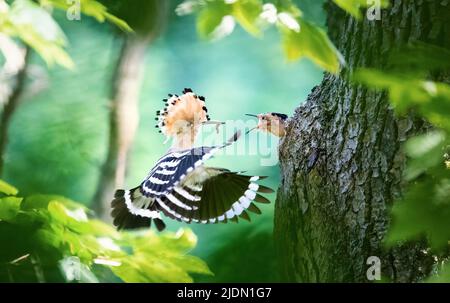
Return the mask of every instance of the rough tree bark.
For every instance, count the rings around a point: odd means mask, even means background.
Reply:
[[[382,242],[389,224],[389,208],[394,199],[400,195],[402,188],[401,175],[405,160],[399,148],[402,142],[421,127],[420,122],[410,118],[399,119],[394,116],[385,93],[370,91],[363,87],[352,85],[345,75],[356,67],[385,67],[388,51],[402,44],[413,41],[423,41],[448,47],[449,34],[444,22],[450,5],[448,1],[433,0],[421,1],[393,0],[390,8],[383,10],[380,21],[363,20],[358,22],[331,3],[327,4],[328,19],[327,24],[330,37],[347,61],[346,69],[338,76],[326,74],[321,84],[313,89],[305,104],[297,108],[288,128],[288,132],[280,147],[280,158],[282,174],[282,183],[278,192],[275,210],[275,240],[282,267],[282,274],[287,281],[310,282],[367,282],[366,272],[369,267],[366,263],[368,256],[378,256],[381,261],[381,275],[393,282],[417,281],[429,273],[432,263],[429,257],[422,252],[423,244],[408,244],[389,250],[383,248]]]

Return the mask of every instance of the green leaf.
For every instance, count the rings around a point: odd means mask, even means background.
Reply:
[[[146,255],[139,254],[132,257],[128,257],[123,261],[122,265],[118,267],[114,266],[110,269],[125,282],[130,283],[141,283],[145,282],[164,283],[172,283],[176,282],[181,283],[191,283],[193,280],[186,271],[171,262],[166,258],[159,258],[146,256]]]
[[[208,3],[199,13],[197,17],[197,30],[199,34],[202,38],[210,39],[212,34],[216,28],[220,25],[224,16],[231,14],[231,5],[228,5],[221,1],[208,2]]]
[[[261,36],[261,30],[256,26],[256,22],[262,10],[262,3],[258,0],[238,0],[232,4],[232,14],[242,27],[249,33],[255,36]]]
[[[434,202],[436,205],[440,205],[448,207],[450,207],[450,179],[442,179],[441,181],[436,184],[435,191],[435,197]]]
[[[66,38],[62,30],[47,11],[30,0],[18,0],[14,1],[8,14],[8,19],[4,26],[9,35],[17,37],[33,48],[44,60],[47,64],[51,66],[56,63],[70,69],[74,67],[74,63],[64,49],[66,42]]]
[[[63,225],[67,225],[71,222],[69,221],[76,220],[67,213],[67,209],[60,203],[56,201],[50,201],[47,206],[49,214],[51,215],[52,219],[58,221]]]
[[[173,260],[174,264],[179,266],[183,268],[185,270],[191,273],[201,274],[208,275],[214,275],[204,261],[196,257],[187,255],[188,256],[180,256],[174,259]]]
[[[395,202],[391,212],[393,218],[391,226],[386,238],[386,244],[390,246],[398,244],[399,241],[416,240],[422,236],[426,236],[433,250],[437,251],[447,248],[450,237],[450,204],[443,204],[439,197],[436,193],[436,189],[441,186],[440,180],[450,180],[450,171],[444,168],[436,169],[435,178],[428,178],[411,186],[402,200]]]
[[[362,1],[354,0],[333,0],[334,3],[357,19],[361,19],[362,15],[360,11],[360,3],[362,2],[366,2],[366,0]]]
[[[92,265],[108,268],[115,275],[115,279],[119,278],[126,282],[193,282],[192,273],[208,275],[212,273],[202,260],[186,254],[194,248],[197,242],[197,238],[191,230],[181,230],[175,234],[167,232],[162,234],[157,234],[152,230],[148,229],[136,232],[118,232],[113,227],[98,220],[89,219],[86,215],[87,209],[78,203],[60,196],[46,195],[34,195],[24,199],[11,196],[0,198],[0,221],[7,221],[9,224],[1,224],[0,232],[0,245],[3,247],[9,244],[1,242],[11,238],[11,230],[15,230],[14,238],[21,239],[26,239],[24,246],[18,248],[18,255],[24,255],[23,251],[34,251],[46,264],[46,272],[52,270],[62,271],[63,274],[70,270],[60,260],[66,257],[79,259],[80,282],[97,282],[98,278],[91,271]],[[18,275],[22,273],[13,273]]]
[[[41,0],[42,7],[30,0],[16,0],[12,3],[8,13],[0,13],[1,27],[1,31],[9,36],[18,38],[28,45],[41,56],[44,61],[50,66],[57,64],[69,69],[74,69],[74,63],[65,50],[67,43],[65,35],[55,20],[52,18],[51,13],[44,8],[51,6],[66,11],[75,4],[62,0]],[[81,12],[95,18],[100,22],[107,20],[115,24],[125,31],[132,31],[126,22],[108,13],[106,7],[97,1],[91,0],[82,0],[80,4]]]
[[[333,0],[334,3],[342,9],[353,16],[354,17],[359,20],[362,19],[362,15],[360,11],[361,7],[370,7],[373,5],[375,5],[375,1],[361,0]],[[389,4],[389,0],[380,0],[380,7],[383,8],[387,7]]]
[[[83,14],[95,18],[98,22],[102,23],[106,20],[120,28],[122,30],[127,32],[131,32],[133,31],[129,25],[123,20],[109,13],[104,5],[97,1],[93,0],[80,0],[80,9]],[[65,12],[75,4],[65,0],[40,0],[40,4],[48,6],[49,5],[61,10]]]
[[[189,283],[194,281],[188,273],[212,274],[204,262],[196,257],[190,256],[184,256],[167,248],[157,250],[156,248],[151,252],[134,251],[131,255],[120,259],[120,266],[110,266],[111,270],[125,282],[170,282],[180,282]]]
[[[443,83],[434,82],[426,81],[421,84],[429,94],[431,96],[430,101],[425,104],[421,109],[421,113],[432,123],[437,126],[444,129],[450,134],[450,118],[449,120],[450,112],[450,85]]]
[[[293,0],[284,0],[276,3],[276,7],[278,12],[286,12],[290,14],[295,17],[301,17],[303,16],[303,12],[300,9],[294,2]]]
[[[179,229],[176,234],[165,234],[162,236],[165,242],[165,245],[172,250],[182,252],[187,252],[195,247],[197,243],[197,238],[191,229]]]
[[[0,221],[12,221],[20,211],[20,204],[22,200],[22,198],[12,197],[5,197],[0,199]]]
[[[110,22],[114,24],[120,28],[122,30],[126,32],[133,32],[133,29],[123,20],[107,12],[104,12],[105,18]]]
[[[407,109],[416,103],[423,104],[430,100],[430,95],[422,81],[409,74],[406,73],[382,71],[373,69],[358,69],[352,76],[354,81],[361,83],[373,88],[382,89],[388,89],[390,100],[393,104],[397,112],[401,114],[405,113]]]
[[[178,4],[175,10],[175,12],[178,16],[182,16],[191,14],[198,11],[199,9],[205,5],[205,1],[204,3],[203,0],[184,0],[179,4]]]
[[[32,1],[28,0],[15,0],[12,5],[9,14],[10,20],[17,26],[25,25],[30,25],[35,33],[47,41],[65,45],[66,38],[60,27],[52,17],[49,12]]]
[[[437,147],[441,147],[445,139],[445,134],[441,131],[432,131],[425,134],[414,137],[408,140],[405,146],[405,150],[408,156],[415,158],[420,158],[429,155],[430,151],[434,150]]]
[[[8,195],[16,195],[18,192],[18,190],[13,186],[0,179],[0,192],[5,194]]]
[[[176,234],[166,233],[157,236],[154,232],[150,231],[137,233],[124,233],[122,245],[127,243],[133,247],[132,253],[125,257],[119,259],[121,266],[112,266],[111,270],[125,282],[192,282],[193,280],[188,273],[212,274],[207,265],[202,261],[196,257],[184,255],[195,246],[197,239],[191,230],[187,229],[186,230],[180,229]]]
[[[383,89],[388,88],[399,81],[410,80],[410,78],[400,79],[401,75],[397,75],[391,74],[375,69],[361,68],[357,70],[352,74],[352,80],[358,83],[362,83],[372,88]]]
[[[395,109],[398,114],[404,114],[409,108],[417,108],[420,114],[433,124],[450,132],[450,119],[447,118],[450,114],[450,86],[445,83],[441,83],[430,81],[425,81],[417,77],[417,74],[411,73],[404,73],[400,71],[381,71],[373,69],[359,69],[354,73],[352,77],[354,81],[362,83],[373,88],[384,89],[388,90],[391,103],[395,106]]]
[[[444,71],[450,69],[450,50],[433,45],[417,41],[415,41],[392,51],[389,56],[389,64],[396,70],[398,70],[403,73],[407,72],[411,72],[416,75],[420,72],[424,77],[431,71]]]
[[[116,239],[120,238],[120,233],[112,226],[105,223],[104,222],[97,219],[91,219],[88,221],[84,223],[86,224],[81,224],[74,228],[77,232],[84,234],[84,233],[93,235],[94,236],[107,236]]]
[[[85,206],[74,201],[59,195],[54,195],[34,194],[36,195],[31,195],[25,198],[21,206],[22,210],[42,209],[43,208],[47,209],[48,205],[51,201],[57,201],[65,206],[70,209],[74,210],[80,208],[82,208],[85,212],[89,211]]]
[[[404,148],[407,155],[411,158],[408,162],[407,168],[405,171],[405,180],[412,180],[429,169],[438,165],[443,165],[443,158],[445,142],[445,134],[441,131],[433,131],[428,133],[411,138],[405,143]]]
[[[310,59],[319,66],[332,73],[336,73],[339,71],[340,65],[343,60],[342,56],[329,39],[324,30],[302,19],[298,19],[300,26],[300,32],[296,32],[285,28],[282,29],[284,49],[288,60],[297,60],[303,57],[306,57]]]

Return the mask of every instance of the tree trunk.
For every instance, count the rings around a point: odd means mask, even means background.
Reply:
[[[409,118],[397,119],[390,108],[386,93],[370,91],[361,86],[352,85],[345,74],[357,67],[384,68],[389,49],[414,40],[448,46],[448,33],[445,24],[445,13],[450,3],[443,1],[407,1],[393,0],[390,7],[382,12],[380,21],[370,21],[366,18],[358,22],[330,2],[327,6],[329,36],[347,60],[346,69],[338,76],[326,74],[321,84],[313,89],[305,104],[297,108],[280,147],[280,156],[282,179],[276,202],[274,235],[284,277],[286,281],[309,282],[368,282],[366,274],[369,267],[366,262],[369,256],[378,256],[381,262],[381,276],[392,282],[418,281],[430,272],[433,263],[430,257],[423,253],[423,244],[407,244],[388,250],[384,249],[382,242],[389,224],[389,208],[395,198],[399,198],[403,186],[401,176],[405,160],[399,148],[403,140],[422,127],[421,122]]]
[[[27,75],[27,69],[29,62],[30,51],[31,53],[30,47],[27,46],[22,49],[20,46],[17,50],[11,50],[17,52],[16,56],[19,58],[20,64],[16,74],[12,76],[12,89],[10,94],[6,98],[5,102],[3,106],[3,110],[0,116],[0,176],[3,173],[5,164],[5,155],[8,142],[8,135],[12,118],[20,102],[23,92],[25,86],[25,82]],[[9,84],[3,83],[4,86]]]
[[[123,188],[126,175],[126,169],[130,151],[139,121],[139,95],[143,74],[145,51],[150,43],[162,32],[166,24],[172,1],[144,0],[135,0],[126,2],[110,1],[109,6],[114,14],[122,18],[132,27],[135,32],[128,35],[124,38],[124,42],[114,75],[111,98],[109,143],[107,158],[102,168],[97,190],[92,203],[93,208],[104,221],[111,222],[111,217],[109,211],[114,192],[118,188]]]
[[[149,42],[149,38],[145,38],[133,36],[124,39],[124,43],[119,57],[114,75],[112,93],[112,99],[110,111],[109,140],[107,157],[101,172],[99,184],[93,202],[93,207],[99,216],[106,221],[110,221],[110,217],[109,213],[110,205],[115,189],[119,188],[123,188],[125,178],[128,155],[134,139],[139,120],[139,94],[142,81],[145,51]]]

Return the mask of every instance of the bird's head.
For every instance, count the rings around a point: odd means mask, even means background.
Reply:
[[[249,130],[247,133],[255,129],[267,132],[269,132],[278,137],[283,137],[286,132],[286,123],[288,116],[284,114],[276,113],[265,113],[254,115],[256,114],[246,114],[246,115],[258,118],[258,122],[257,126]]]
[[[158,111],[156,120],[158,121],[157,128],[160,128],[160,132],[164,134],[169,139],[174,138],[173,147],[179,149],[184,149],[191,148],[194,143],[200,127],[207,124],[223,124],[223,122],[211,121],[205,102],[205,97],[196,95],[190,88],[185,88],[181,96],[169,94],[169,99],[163,99],[166,106],[162,111]]]

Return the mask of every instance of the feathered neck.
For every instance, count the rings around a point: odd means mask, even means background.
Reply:
[[[189,127],[183,128],[183,131],[178,134],[174,137],[171,149],[176,150],[184,150],[192,148],[194,145],[195,141],[198,131],[198,127],[195,127],[191,126]]]

